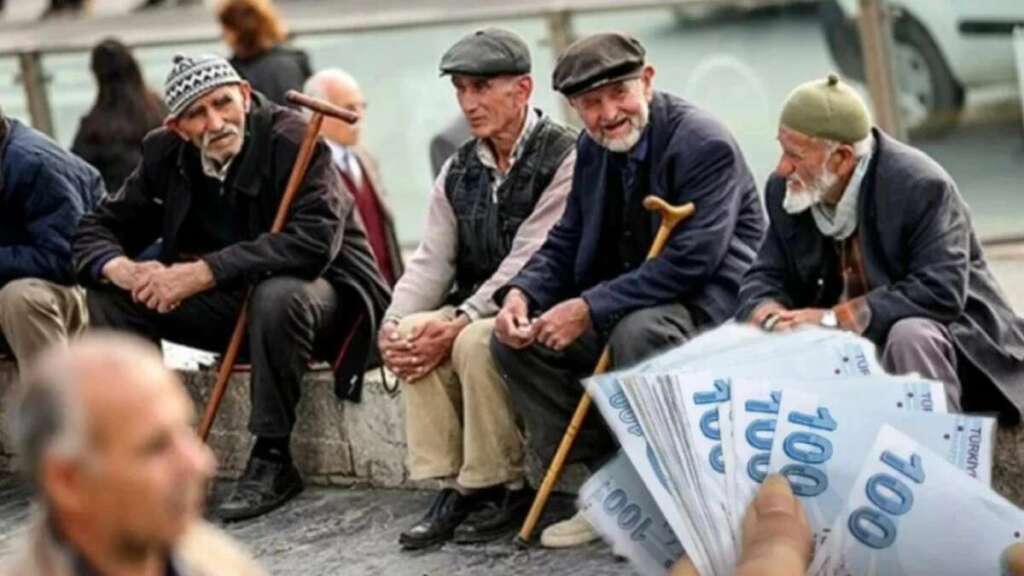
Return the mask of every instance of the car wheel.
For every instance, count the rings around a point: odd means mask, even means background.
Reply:
[[[898,101],[904,124],[912,138],[924,138],[944,135],[957,125],[965,100],[964,89],[953,76],[943,56],[925,28],[904,12],[894,21],[893,28],[894,43],[893,50],[895,83],[898,91]]]

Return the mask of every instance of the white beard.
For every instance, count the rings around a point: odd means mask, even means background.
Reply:
[[[636,116],[632,116],[627,119],[630,126],[630,130],[626,135],[616,138],[609,138],[604,135],[603,131],[597,134],[588,130],[588,134],[599,144],[609,150],[618,153],[624,153],[630,150],[637,144],[643,133],[649,121],[649,108],[646,104]]]
[[[806,184],[795,174],[787,179],[783,205],[783,209],[788,213],[793,215],[801,213],[820,203],[828,192],[838,181],[838,176],[823,166],[821,171],[811,184]],[[794,184],[800,184],[800,190],[794,190]]]

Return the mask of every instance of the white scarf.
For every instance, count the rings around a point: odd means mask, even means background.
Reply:
[[[874,152],[873,145],[871,152],[860,158],[838,204],[833,208],[820,202],[812,206],[811,210],[816,226],[823,235],[839,241],[847,240],[857,229],[857,216],[858,200],[861,186]]]

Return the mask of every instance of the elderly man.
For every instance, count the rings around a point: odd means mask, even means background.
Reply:
[[[623,369],[666,347],[682,343],[698,331],[728,319],[735,313],[740,279],[754,257],[765,226],[754,180],[734,139],[722,124],[684,99],[653,90],[654,67],[645,63],[645,50],[635,39],[619,34],[600,34],[576,41],[560,58],[553,75],[554,87],[568,98],[587,130],[578,143],[574,179],[564,215],[541,248],[495,298],[504,304],[497,318],[492,350],[510,386],[512,399],[523,418],[533,446],[547,462],[558,445],[582,392],[578,379],[591,373],[605,344],[609,345],[614,366]],[[642,199],[653,194],[672,204],[695,203],[695,216],[676,230],[661,255],[650,262],[643,261],[659,224],[658,216],[644,211]],[[581,430],[573,456],[594,469],[615,450],[615,443],[599,418],[593,417]],[[578,545],[598,537],[580,515],[544,530],[541,543],[552,548]]]
[[[956,408],[1003,409],[1004,417],[1017,418],[1024,407],[1024,323],[1013,314],[985,261],[965,205],[949,175],[929,157],[874,128],[861,97],[834,75],[799,86],[785,102],[777,135],[783,154],[766,187],[766,202],[772,223],[756,262],[744,279],[738,316],[770,330],[786,330],[802,325],[823,325],[860,333],[878,345],[885,368],[896,373],[915,372],[944,382],[950,405]]]
[[[82,215],[94,208],[104,193],[103,183],[97,171],[76,156],[68,153],[47,137],[14,119],[6,118],[0,111],[0,353],[13,353],[20,366],[25,364],[50,343],[65,342],[84,328],[87,317],[84,293],[74,283],[71,248],[72,237]]]
[[[218,514],[226,521],[250,518],[279,506],[302,490],[302,480],[290,457],[289,443],[304,373],[313,357],[335,360],[336,389],[341,397],[357,400],[375,326],[388,298],[388,289],[380,277],[362,227],[355,217],[352,197],[344,193],[326,144],[317,145],[282,232],[269,233],[306,129],[300,114],[269,102],[242,81],[226,61],[216,56],[176,57],[165,88],[170,113],[165,128],[149,134],[143,143],[143,160],[119,191],[84,219],[75,240],[75,263],[79,277],[90,286],[87,300],[92,324],[132,330],[155,340],[162,338],[211,351],[224,348],[248,291],[249,295],[248,353],[252,364],[250,430],[257,438],[237,490],[219,507]],[[134,258],[161,237],[159,261],[137,262]],[[347,339],[347,354],[336,360],[332,347]]]
[[[456,542],[484,542],[512,532],[527,510],[534,493],[524,483],[523,441],[506,390],[488,351],[496,308],[492,293],[511,278],[543,241],[550,227],[561,216],[572,175],[574,134],[529,105],[533,84],[529,51],[523,40],[511,32],[488,28],[462,38],[445,53],[440,64],[441,74],[449,75],[460,107],[475,137],[460,147],[445,165],[434,185],[423,240],[398,284],[378,340],[384,361],[404,382],[409,468],[413,479],[439,478],[446,482],[422,520],[401,535],[400,542],[407,549],[423,548],[455,538]]]
[[[332,118],[325,118],[321,131],[331,151],[334,162],[340,171],[345,186],[354,198],[365,228],[371,248],[384,278],[389,286],[393,286],[402,272],[402,259],[393,216],[385,201],[386,197],[377,162],[360,143],[363,119],[353,124]],[[321,71],[311,77],[304,86],[304,93],[327,101],[341,108],[361,114],[365,113],[366,103],[360,87],[354,78],[345,71],[336,68]]]
[[[107,334],[87,336],[67,348],[60,347],[43,354],[22,376],[23,396],[14,414],[13,429],[18,452],[40,498],[40,514],[25,541],[0,573],[12,575],[67,576],[90,574],[131,574],[140,576],[263,575],[253,560],[226,536],[200,520],[200,510],[214,466],[212,455],[194,433],[192,402],[174,374],[163,367],[158,349],[129,336]]]

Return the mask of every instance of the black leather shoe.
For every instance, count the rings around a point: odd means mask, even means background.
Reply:
[[[518,529],[528,513],[536,492],[528,487],[516,490],[509,490],[502,488],[499,495],[481,501],[474,512],[455,530],[453,540],[460,544],[472,544],[490,542],[510,535]]]
[[[280,462],[251,457],[242,476],[231,494],[216,510],[216,514],[223,522],[235,522],[260,516],[279,507],[303,491],[303,482],[299,473],[291,461]]]
[[[474,499],[472,496],[464,496],[452,488],[444,488],[435,497],[424,517],[408,530],[400,534],[399,542],[403,549],[412,550],[425,548],[441,544],[451,539],[456,528],[472,512]]]

